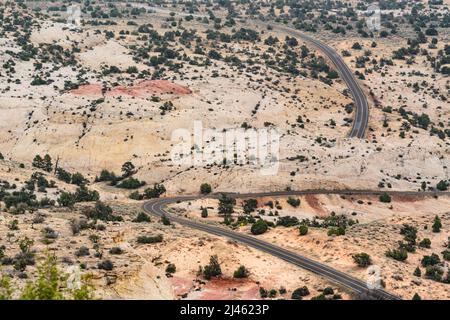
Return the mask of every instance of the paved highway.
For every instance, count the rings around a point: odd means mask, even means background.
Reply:
[[[185,201],[191,201],[202,198],[202,196],[183,196],[178,197],[154,199],[143,204],[143,209],[150,214],[160,217],[165,215],[173,222],[218,236],[222,236],[242,243],[272,255],[304,269],[319,275],[348,288],[359,294],[365,294],[377,299],[399,300],[400,298],[383,290],[369,290],[365,282],[350,276],[344,273],[319,262],[310,259],[252,236],[232,231],[215,225],[205,224],[177,216],[171,216],[166,209],[167,205]],[[358,195],[380,195],[383,191],[359,190],[345,190],[339,191],[317,190],[308,190],[304,191],[287,191],[260,193],[250,193],[246,194],[228,193],[228,195],[237,198],[256,198],[268,196],[279,196],[300,195],[317,194]],[[450,192],[394,192],[388,194],[403,196],[431,196],[440,195],[449,196]],[[209,198],[219,198],[221,194],[214,194],[206,196]]]
[[[348,87],[353,97],[356,110],[355,111],[355,116],[349,136],[351,138],[364,138],[368,126],[369,114],[369,108],[367,99],[357,80],[351,70],[346,64],[340,55],[333,49],[329,46],[297,30],[287,26],[275,23],[267,23],[257,20],[250,20],[248,21],[257,24],[258,26],[267,28],[270,25],[275,30],[283,31],[291,36],[297,37],[311,44],[329,58]],[[164,7],[147,6],[145,7],[152,10],[156,13],[163,14],[169,14],[171,10]],[[192,14],[184,12],[177,12],[178,15],[183,16],[188,16]],[[199,18],[207,17],[207,15],[193,14],[195,18],[201,17]],[[142,6],[142,4],[133,4],[136,6]]]
[[[352,72],[340,55],[335,52],[331,47],[303,33],[291,28],[279,25],[274,25],[273,27],[279,30],[281,30],[292,36],[300,38],[316,47],[332,61],[341,77],[347,85],[353,97],[356,109],[355,112],[355,117],[352,128],[349,134],[350,137],[364,138],[368,125],[369,115],[369,108],[367,99],[357,80]]]

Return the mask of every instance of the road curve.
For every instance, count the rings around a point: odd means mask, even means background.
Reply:
[[[187,201],[191,201],[203,198],[202,196],[179,196],[181,197],[161,198],[152,200],[144,203],[143,209],[150,214],[160,217],[164,215],[168,217],[173,222],[218,236],[222,236],[242,243],[281,259],[309,271],[319,275],[348,288],[359,294],[365,294],[377,299],[394,300],[400,300],[400,298],[383,290],[369,290],[365,282],[350,276],[344,273],[319,262],[310,259],[252,236],[232,231],[228,229],[213,225],[198,222],[177,216],[171,216],[166,209],[166,205]],[[383,191],[360,190],[343,190],[339,191],[317,190],[307,190],[303,191],[287,191],[260,193],[236,194],[238,193],[226,193],[230,196],[237,198],[255,198],[271,196],[307,195],[309,194],[344,195],[378,195],[383,193]],[[410,192],[394,191],[389,193],[390,195],[409,196],[437,196],[439,195],[450,196],[450,192]],[[219,198],[220,194],[207,195],[207,198]]]
[[[267,23],[257,20],[248,20],[258,25],[268,27],[269,25],[273,28],[284,32],[292,36],[300,38],[305,41],[312,44],[331,60],[341,77],[348,87],[353,97],[356,110],[355,111],[355,116],[349,136],[351,138],[364,138],[368,126],[369,114],[369,108],[367,99],[357,80],[351,70],[346,64],[342,58],[334,49],[318,40],[311,37],[293,28],[283,25],[275,23]],[[153,10],[155,13],[168,14],[172,11],[164,7],[146,6],[147,8]],[[197,18],[207,17],[206,15],[196,14],[192,14],[184,12],[177,12],[178,15],[183,16],[187,16],[191,15]]]
[[[360,86],[357,80],[351,70],[347,65],[339,54],[329,46],[309,36],[294,29],[280,25],[275,25],[274,28],[281,30],[292,36],[298,37],[307,42],[310,43],[318,49],[329,58],[348,87],[353,97],[356,110],[355,111],[355,118],[353,122],[352,128],[349,134],[349,138],[364,138],[368,126],[369,116],[369,107],[366,96]]]

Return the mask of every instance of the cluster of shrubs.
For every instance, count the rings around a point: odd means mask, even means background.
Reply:
[[[301,226],[305,226],[303,229],[304,232],[308,230],[305,227],[325,228],[329,228],[327,234],[330,236],[338,236],[345,235],[346,229],[348,227],[358,223],[358,220],[354,220],[344,215],[337,215],[332,211],[331,215],[322,219],[315,217],[311,220],[307,219],[303,219],[300,223]]]
[[[142,244],[150,244],[159,243],[163,241],[163,236],[161,235],[151,236],[147,236],[143,235],[145,236],[139,236],[137,239],[137,243]]]
[[[62,207],[67,207],[72,208],[76,203],[83,202],[88,202],[99,201],[100,197],[99,193],[95,190],[90,190],[84,185],[77,189],[74,193],[65,192],[65,191],[61,192],[57,200],[58,204]]]
[[[100,201],[97,201],[94,207],[90,207],[84,208],[83,212],[82,212],[88,219],[106,221],[123,221],[123,217],[119,216],[113,214],[113,209],[109,206]]]
[[[73,174],[59,167],[56,171],[56,177],[60,180],[66,183],[80,186],[84,186],[85,185],[89,182],[81,173],[77,172]]]
[[[162,184],[154,184],[153,188],[146,188],[142,194],[137,191],[134,192],[129,195],[129,198],[134,200],[138,200],[149,199],[158,198],[166,192],[166,187]]]

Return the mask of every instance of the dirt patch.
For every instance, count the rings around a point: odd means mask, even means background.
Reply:
[[[187,87],[176,84],[166,80],[145,80],[133,86],[126,87],[124,86],[117,86],[106,91],[105,96],[120,96],[122,95],[136,97],[145,97],[162,94],[185,95],[190,94],[193,92]],[[71,91],[72,94],[80,96],[102,96],[102,86],[99,84],[86,84],[88,85],[83,85],[78,88]]]
[[[228,278],[218,278],[210,281],[205,284],[202,291],[199,291],[198,294],[194,294],[190,297],[191,299],[206,300],[220,300],[243,299],[259,299],[259,287],[253,282],[245,279],[241,280],[234,279]]]
[[[317,197],[313,195],[306,195],[305,198],[306,201],[311,208],[318,212],[322,214],[325,214],[326,212],[322,207]]]
[[[70,91],[73,95],[82,96],[101,96],[102,94],[102,85],[98,84],[86,84],[88,85],[83,85],[76,89]]]

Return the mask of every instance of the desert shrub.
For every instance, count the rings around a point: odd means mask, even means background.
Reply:
[[[46,260],[42,264],[38,266],[38,276],[36,280],[27,284],[20,296],[20,300],[64,300],[68,299],[73,300],[90,300],[94,299],[93,291],[93,287],[90,281],[90,276],[81,276],[81,285],[77,288],[70,288],[67,283],[68,276],[59,270],[55,256],[48,255]]]
[[[260,297],[263,298],[263,299],[268,297],[269,293],[265,288],[261,287],[259,289]]]
[[[413,273],[413,275],[417,277],[421,277],[421,271],[419,267],[416,267],[416,268]]]
[[[218,210],[219,214],[226,215],[231,215],[234,211],[234,205],[236,204],[236,200],[235,199],[230,197],[223,193],[219,199],[219,205]]]
[[[161,218],[161,223],[166,226],[171,225],[170,219],[165,215],[164,214]]]
[[[27,266],[34,265],[35,263],[35,254],[32,250],[32,247],[34,243],[35,242],[27,237],[24,237],[19,240],[19,246],[20,252],[14,256],[14,257],[11,262],[14,264],[14,268],[19,271],[23,272],[26,268]]]
[[[323,294],[320,294],[316,296],[311,298],[311,300],[327,300],[326,296],[322,293]]]
[[[333,227],[329,229],[327,233],[328,236],[338,236],[345,235],[345,228],[343,227]]]
[[[58,204],[62,207],[68,207],[70,208],[74,206],[76,202],[75,196],[73,194],[66,192],[61,192],[61,193],[57,200]]]
[[[44,238],[49,239],[54,239],[58,238],[58,232],[49,227],[46,227],[41,230],[41,234],[42,234]]]
[[[154,184],[154,187],[152,188],[148,188],[144,191],[144,195],[146,199],[158,198],[167,191],[164,185],[162,184]]]
[[[210,257],[210,261],[208,265],[206,265],[203,269],[203,275],[205,278],[205,279],[209,280],[213,277],[217,277],[221,275],[222,273],[220,263],[219,263],[217,255],[214,255]]]
[[[260,219],[253,224],[251,228],[251,233],[255,235],[259,235],[264,233],[268,230],[268,226],[266,222],[264,220]]]
[[[404,235],[404,240],[412,245],[414,245],[416,244],[417,232],[417,228],[406,224],[403,224],[402,229],[401,227],[400,234],[403,235]]]
[[[416,292],[412,298],[412,300],[414,300],[418,301],[422,300],[420,296],[419,296]]]
[[[123,221],[123,218],[121,216],[117,216],[113,215],[113,211],[111,207],[107,205],[100,201],[97,201],[94,208],[86,208],[83,212],[83,213],[87,218],[95,220],[110,221]]]
[[[144,212],[140,212],[136,217],[136,218],[132,220],[132,222],[137,223],[151,222],[151,219],[149,215]]]
[[[299,234],[302,236],[306,235],[308,232],[308,227],[305,225],[303,224],[299,226]]]
[[[146,183],[135,178],[130,177],[122,181],[118,184],[116,186],[117,188],[128,189],[137,189],[145,185]]]
[[[298,288],[293,291],[291,298],[296,300],[300,300],[303,299],[301,298],[310,294],[309,289],[305,286]]]
[[[334,294],[334,290],[330,287],[326,287],[323,291],[324,296],[325,295],[329,295]]]
[[[441,267],[440,267],[437,265],[430,265],[426,267],[425,277],[428,279],[429,279],[440,282],[442,279],[444,272]]]
[[[77,185],[78,186],[82,186],[89,182],[88,181],[81,173],[77,172],[78,173],[74,173],[71,178],[71,184]]]
[[[77,257],[89,256],[90,255],[89,248],[85,247],[87,246],[82,246],[77,250],[76,250],[74,254],[75,254],[76,258]]]
[[[208,194],[212,192],[212,188],[210,184],[206,183],[202,183],[204,184],[201,184],[200,189],[200,193],[203,194]]]
[[[132,175],[136,172],[135,169],[135,167],[132,162],[128,161],[123,164],[121,170],[123,174],[123,177],[126,178]]]
[[[74,195],[76,203],[77,202],[88,202],[97,201],[101,198],[100,197],[99,193],[95,190],[89,190],[86,186],[82,185],[76,191]]]
[[[115,255],[120,255],[124,253],[124,250],[122,248],[118,247],[114,247],[110,249],[109,252],[110,254]]]
[[[208,216],[208,212],[207,208],[202,207],[201,210],[201,217],[203,218],[207,218]]]
[[[61,168],[58,168],[56,173],[56,177],[60,180],[66,183],[70,184],[72,179],[72,175],[67,171]]]
[[[13,231],[15,231],[19,230],[19,221],[16,219],[12,220],[8,225],[8,228]]]
[[[258,203],[256,199],[248,199],[243,201],[243,207],[244,213],[248,214],[255,211],[256,208]]]
[[[130,192],[129,197],[130,199],[140,201],[141,199],[142,201],[144,197],[145,196],[141,194],[137,191],[135,191],[131,193]]]
[[[137,243],[142,244],[148,244],[159,243],[163,241],[163,237],[162,235],[159,235],[155,236],[139,236],[137,239]]]
[[[434,233],[439,233],[441,228],[442,228],[442,224],[440,218],[437,216],[435,216],[434,221],[432,227],[432,229]]]
[[[293,216],[284,216],[277,219],[277,226],[291,227],[299,224],[299,219]]]
[[[236,278],[247,278],[249,276],[249,272],[247,268],[244,266],[242,265],[234,272],[233,277]]]
[[[391,249],[387,251],[386,251],[385,255],[398,261],[404,261],[407,259],[408,255],[407,251],[403,249]]]
[[[85,219],[73,219],[70,221],[70,225],[71,229],[73,235],[76,235],[80,233],[80,231],[85,230],[90,228],[90,226],[87,220]]]
[[[53,167],[51,157],[47,154],[46,154],[43,159],[40,155],[36,155],[34,159],[33,158],[32,166],[36,168],[41,169],[47,172],[51,172]]]
[[[352,256],[352,257],[355,263],[360,267],[366,267],[372,264],[370,256],[366,253],[359,253]]]
[[[450,261],[450,252],[449,250],[445,250],[442,252],[443,258],[444,260],[449,261]]]
[[[421,259],[421,264],[423,267],[432,266],[433,266],[440,263],[440,259],[438,255],[434,253],[433,253],[429,256],[427,255],[423,256],[422,261]]]
[[[291,206],[296,208],[297,207],[299,206],[301,202],[300,199],[291,197],[289,197],[287,201],[287,203],[291,205]]]
[[[431,246],[431,240],[427,238],[425,238],[421,240],[419,244],[419,247],[424,248],[430,248]]]
[[[449,184],[447,181],[443,180],[441,180],[436,186],[436,188],[440,191],[444,191],[448,190]]]
[[[45,215],[41,213],[37,213],[33,218],[32,223],[35,224],[40,224],[44,222],[45,220]]]
[[[390,203],[391,201],[392,200],[390,195],[386,193],[384,193],[379,196],[379,201],[385,203]]]
[[[176,268],[175,264],[171,263],[170,262],[167,266],[165,271],[167,272],[165,273],[169,273],[172,274],[176,272]]]
[[[95,181],[98,182],[112,181],[116,181],[117,178],[114,172],[111,171],[111,172],[105,169],[103,169],[98,177],[96,177]]]
[[[110,271],[114,269],[114,265],[112,261],[108,260],[105,260],[97,264],[98,269],[104,270],[106,271]]]

